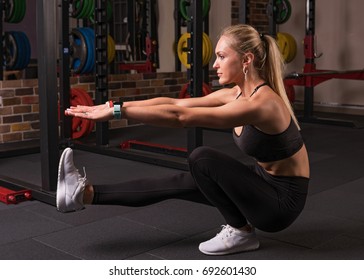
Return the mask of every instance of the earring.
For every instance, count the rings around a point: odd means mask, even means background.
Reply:
[[[243,68],[243,70],[245,81],[247,81],[248,68],[247,70],[247,68]]]

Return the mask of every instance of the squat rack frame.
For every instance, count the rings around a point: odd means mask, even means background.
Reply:
[[[154,154],[148,153],[143,153],[131,151],[111,147],[110,148],[108,138],[107,141],[93,145],[85,144],[80,141],[70,141],[68,144],[78,149],[94,153],[142,162],[161,166],[183,170],[188,170],[187,159],[156,152]],[[201,15],[202,13],[202,5],[201,1],[191,0],[191,7],[190,11],[193,23],[190,25],[189,30],[191,33],[191,38],[190,42],[193,49],[191,53],[191,73],[190,79],[192,80],[191,87],[192,92],[197,93],[202,93],[202,29],[203,23]],[[202,145],[202,128],[189,128],[187,132],[187,149],[188,153],[198,146]]]
[[[289,87],[298,86],[304,86],[304,110],[303,115],[298,118],[303,122],[340,125],[353,127],[357,125],[353,122],[344,120],[327,118],[321,118],[313,116],[314,98],[314,86],[331,79],[341,79],[364,80],[364,69],[344,71],[340,71],[317,69],[316,66],[315,59],[319,57],[315,51],[315,0],[306,0],[306,32],[304,40],[304,48],[305,64],[303,69],[303,73],[291,73],[285,77],[285,85]]]
[[[3,186],[14,190],[31,189],[34,198],[55,206],[55,194],[57,182],[59,155],[60,148],[67,146],[94,153],[158,165],[177,169],[188,170],[187,159],[178,159],[160,155],[154,156],[138,154],[108,147],[109,142],[108,129],[105,129],[107,122],[96,128],[96,145],[88,145],[71,139],[71,120],[62,114],[58,121],[58,112],[54,108],[58,108],[58,93],[60,93],[60,109],[62,113],[70,104],[70,84],[69,79],[70,75],[69,16],[69,0],[37,0],[36,4],[37,14],[37,38],[38,52],[43,54],[38,61],[38,73],[47,73],[47,75],[39,75],[40,135],[41,171],[41,187],[13,178],[2,176],[0,182]],[[106,50],[107,50],[104,20],[106,0],[96,0],[95,15],[96,22],[95,31],[95,46],[100,52],[96,52],[96,78],[100,81],[96,83],[96,89],[100,90],[101,94],[96,93],[96,103],[101,104],[107,101],[107,69],[103,61],[107,62]],[[201,49],[192,53],[194,64],[192,76],[193,80],[193,92],[202,92],[202,20],[201,16],[202,6],[201,1],[191,1],[193,22],[191,41],[194,50]],[[202,133],[201,128],[193,128],[188,133],[188,148],[190,152],[202,143]],[[57,76],[57,68],[59,72],[59,83]],[[59,57],[56,51],[60,51]]]
[[[1,185],[16,191],[24,189],[31,189],[33,198],[37,199],[50,204],[55,204],[53,191],[55,191],[56,187],[58,169],[59,153],[58,113],[56,109],[58,105],[57,60],[57,51],[59,46],[56,34],[58,13],[57,7],[62,4],[61,0],[36,0],[36,26],[38,53],[43,55],[38,57],[38,73],[44,73],[38,77],[40,132],[41,172],[41,186],[37,186],[13,177],[1,176],[0,181]]]

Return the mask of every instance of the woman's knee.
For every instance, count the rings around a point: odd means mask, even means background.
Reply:
[[[190,167],[199,160],[201,159],[210,158],[216,151],[213,149],[209,147],[204,146],[200,146],[200,147],[195,148],[191,153],[188,158],[188,160]]]

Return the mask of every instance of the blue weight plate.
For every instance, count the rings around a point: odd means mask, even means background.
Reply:
[[[78,74],[82,72],[86,64],[87,60],[87,43],[84,35],[79,29],[73,29],[71,33],[70,44],[71,51],[70,54],[71,62],[71,66],[74,71],[74,73]]]
[[[92,66],[91,64],[92,56],[92,43],[87,32],[85,28],[78,28],[78,30],[82,35],[82,37],[85,41],[87,51],[87,55],[85,60],[85,64],[80,73],[82,74],[89,73]]]

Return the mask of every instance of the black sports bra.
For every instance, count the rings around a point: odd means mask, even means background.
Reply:
[[[233,137],[236,144],[244,153],[253,157],[260,162],[268,162],[280,160],[290,157],[300,150],[303,145],[303,140],[299,130],[298,129],[292,118],[291,119],[290,124],[286,130],[278,134],[268,134],[263,132],[252,125],[245,125],[241,134],[237,135],[234,129]]]

